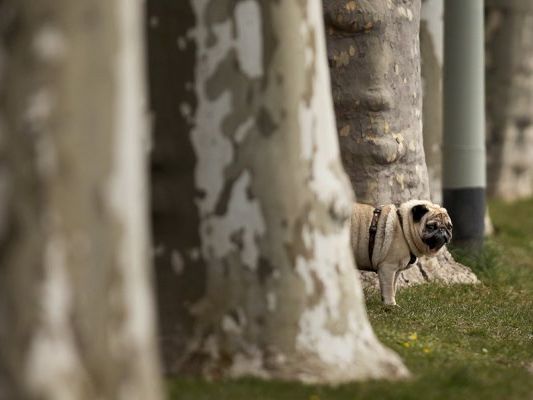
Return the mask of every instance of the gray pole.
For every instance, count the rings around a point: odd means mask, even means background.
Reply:
[[[479,249],[483,243],[484,225],[486,176],[485,146],[484,51],[483,0],[445,0],[444,69],[444,123],[443,146],[443,199],[454,223],[454,242],[456,246]]]

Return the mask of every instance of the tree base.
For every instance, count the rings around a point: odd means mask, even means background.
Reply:
[[[171,376],[195,376],[210,380],[238,379],[251,377],[264,380],[295,381],[307,384],[319,384],[334,385],[359,381],[378,380],[396,381],[410,378],[411,375],[397,354],[384,346],[377,339],[372,332],[367,331],[360,333],[367,337],[362,340],[351,360],[340,364],[326,362],[315,355],[304,352],[287,356],[269,350],[264,352],[253,346],[249,346],[247,351],[243,351],[229,358],[203,352],[193,355],[175,370],[167,375]],[[214,346],[212,340],[210,346]]]
[[[401,288],[427,283],[436,282],[447,284],[474,284],[479,283],[479,280],[469,267],[463,265],[455,261],[447,249],[443,249],[437,257],[431,258],[423,257],[418,259],[417,263],[409,269],[402,271],[398,281],[398,287]],[[377,274],[373,272],[360,271],[362,285],[365,290],[372,289],[379,289],[379,284]]]

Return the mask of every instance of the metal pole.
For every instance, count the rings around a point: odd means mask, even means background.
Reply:
[[[461,247],[480,249],[483,243],[484,227],[486,175],[485,145],[484,36],[484,20],[483,0],[445,0],[444,67],[444,123],[443,146],[443,195],[444,205],[448,209],[454,225],[454,245]]]

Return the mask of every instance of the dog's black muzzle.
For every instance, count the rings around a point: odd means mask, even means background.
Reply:
[[[446,244],[450,242],[451,236],[445,229],[438,229],[433,233],[423,240],[428,246],[432,250],[437,250]]]

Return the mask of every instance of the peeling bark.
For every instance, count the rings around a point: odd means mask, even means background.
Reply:
[[[529,1],[514,1],[508,2],[489,0],[485,5],[486,63],[486,86],[488,174],[487,188],[489,196],[510,200],[533,196],[533,45],[531,41],[533,34],[533,7]]]
[[[326,23],[328,54],[335,111],[343,164],[349,176],[358,201],[374,205],[403,202],[412,199],[430,199],[429,185],[422,138],[422,101],[419,42],[420,0],[405,1],[397,0],[324,0],[324,16]],[[469,269],[453,261],[445,249],[436,261],[420,257],[416,267],[402,272],[399,281],[400,286],[432,280],[440,280],[446,282],[460,281],[466,283],[477,282],[476,278]],[[373,273],[363,272],[365,285],[377,285],[377,279]],[[431,268],[436,262],[438,267]]]
[[[143,115],[142,24],[140,3],[124,0],[84,2],[76,1],[38,1],[15,0],[2,2],[2,82],[0,94],[0,166],[2,187],[0,207],[0,399],[159,399],[161,394],[155,350],[152,309],[148,278],[144,135],[146,131]]]
[[[397,356],[378,342],[368,323],[349,245],[348,221],[352,198],[340,160],[331,101],[320,5],[313,1],[294,2],[194,0],[176,6],[149,1],[148,26],[152,104],[156,129],[152,168],[154,179],[154,233],[159,250],[157,260],[163,348],[169,373],[224,377],[252,376],[331,383],[369,378],[400,378],[408,373]],[[172,260],[179,259],[179,268],[173,268]],[[173,228],[167,216],[177,223]]]

